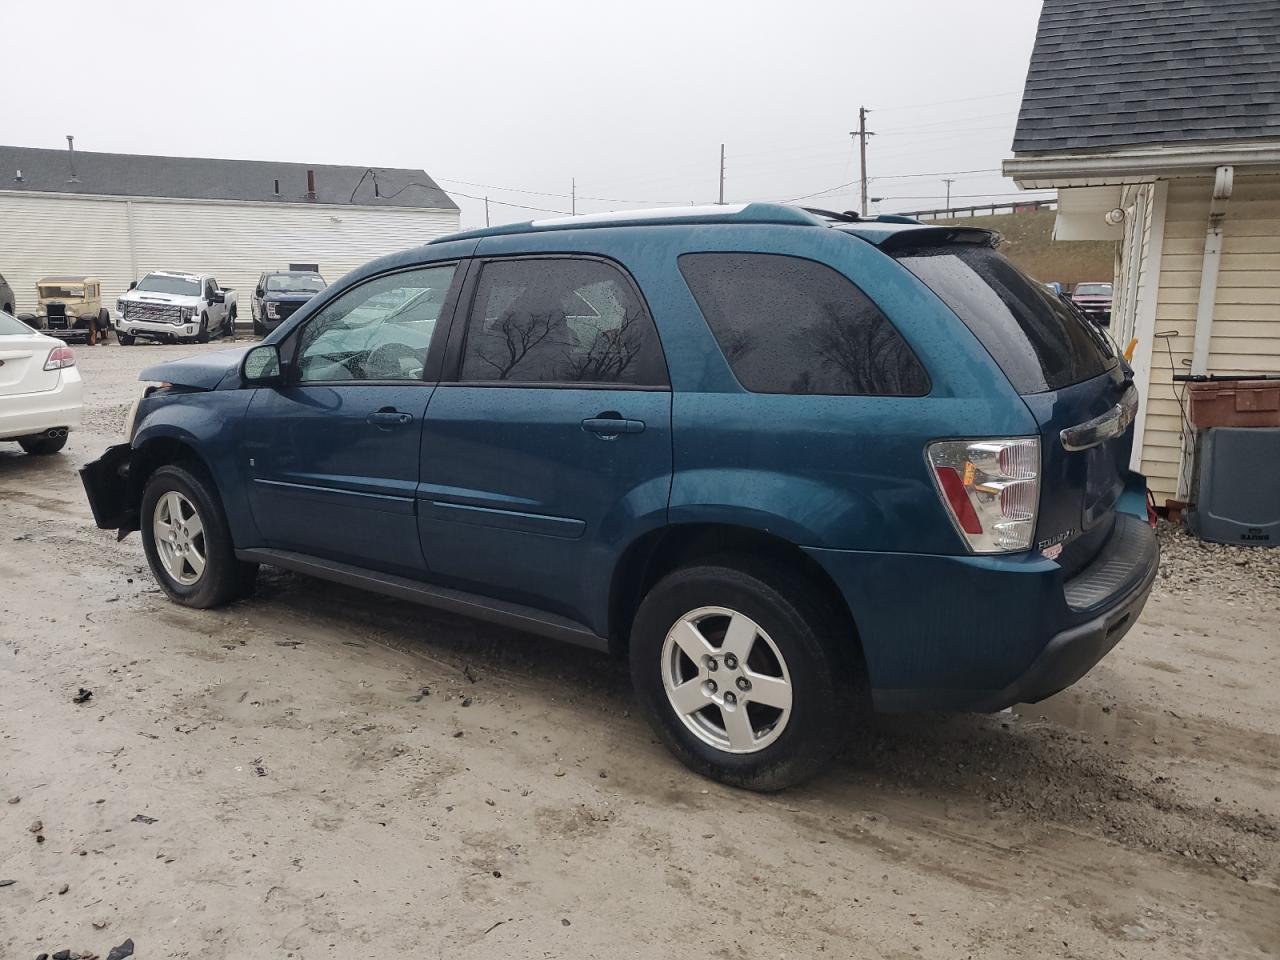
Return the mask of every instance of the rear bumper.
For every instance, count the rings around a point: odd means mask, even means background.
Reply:
[[[33,435],[48,429],[64,427],[73,430],[80,427],[82,404],[82,383],[75,366],[63,370],[57,387],[51,390],[5,398],[0,407],[0,439],[7,440]]]
[[[1158,571],[1159,546],[1146,519],[1120,511],[1113,534],[1099,556],[1076,576],[1066,580],[1057,564],[1032,554],[998,557],[863,554],[846,551],[807,550],[835,580],[853,612],[869,671],[875,707],[884,711],[995,711],[1016,703],[1039,701],[1075,683],[1119,642],[1140,615]]]

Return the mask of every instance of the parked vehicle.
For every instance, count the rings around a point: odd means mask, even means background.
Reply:
[[[995,251],[996,234],[973,228],[813,215],[791,207],[756,204],[567,218],[468,232],[373,262],[311,300],[260,344],[152,366],[128,438],[81,471],[98,526],[141,533],[154,577],[174,602],[212,608],[246,592],[262,562],[629,656],[641,708],[666,744],[691,768],[736,785],[773,790],[813,773],[838,747],[864,695],[880,710],[993,710],[1046,697],[1075,682],[1133,626],[1155,577],[1158,554],[1143,477],[1128,470],[1137,392],[1105,337]]]
[[[35,316],[19,317],[31,326],[61,340],[78,340],[93,346],[101,339],[104,344],[111,325],[110,312],[102,305],[100,280],[96,277],[76,276],[50,276],[37,281],[37,306]]]
[[[14,305],[15,303],[15,298],[13,290],[2,274],[0,274],[0,312],[12,315],[15,313]]]
[[[117,325],[117,339],[121,345],[132,345],[139,337],[164,342],[205,342],[217,336],[233,336],[237,311],[237,296],[233,288],[221,288],[213,276],[172,271],[153,271],[138,282],[131,284],[128,292],[117,303],[120,318]]]
[[[1062,283],[1055,281],[1051,281],[1044,284],[1045,287],[1056,296],[1064,296],[1065,290]]]
[[[81,382],[73,351],[61,341],[36,331],[9,313],[0,311],[0,441],[16,441],[26,453],[37,455],[57,453],[65,445],[69,431],[79,428],[81,417]]]
[[[1072,302],[1091,319],[1103,326],[1109,326],[1111,316],[1113,296],[1113,287],[1111,283],[1102,282],[1077,283],[1071,294]]]
[[[275,328],[315,295],[323,291],[327,285],[325,281],[318,273],[295,271],[268,271],[261,275],[255,288],[251,307],[254,333],[263,336]]]

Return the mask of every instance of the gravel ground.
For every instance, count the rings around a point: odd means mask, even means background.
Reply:
[[[139,542],[93,529],[74,470],[116,438],[142,366],[192,347],[109,347],[79,351],[91,411],[62,456],[36,459],[0,446],[0,794],[0,875],[0,946],[4,960],[66,949],[101,954],[132,937],[139,957],[248,958],[475,957],[709,957],[1078,958],[1264,957],[1280,955],[1280,552],[1204,545],[1165,525],[1162,572],[1142,619],[1115,651],[1075,687],[1047,701],[995,716],[886,716],[869,723],[825,777],[777,796],[749,795],[698,779],[673,762],[634,715],[625,666],[607,658],[284,573],[264,571],[256,597],[219,611],[192,611],[165,602],[146,573]]]

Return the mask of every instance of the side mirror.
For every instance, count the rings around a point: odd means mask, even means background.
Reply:
[[[128,290],[132,291],[134,289],[138,286],[138,281],[134,280],[129,282]]]
[[[242,379],[247,385],[264,386],[279,384],[282,380],[280,358],[278,346],[273,343],[258,345],[247,352],[242,363],[241,371]]]
[[[262,297],[264,293],[264,289],[261,287],[257,287],[254,294],[258,297]]]

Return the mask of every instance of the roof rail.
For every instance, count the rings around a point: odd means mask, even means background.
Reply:
[[[773,203],[747,203],[732,205],[713,205],[629,210],[536,220],[466,231],[434,239],[430,244],[495,236],[514,235],[556,230],[624,226],[696,224],[767,224],[809,226],[824,225],[823,221],[800,208]]]

